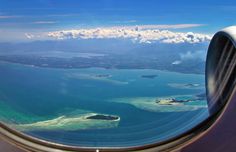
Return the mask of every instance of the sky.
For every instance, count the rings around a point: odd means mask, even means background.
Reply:
[[[66,39],[71,38],[76,39],[113,38],[126,38],[143,43],[151,43],[154,41],[160,41],[164,43],[182,43],[186,42],[193,43],[197,43],[209,40],[212,35],[219,30],[227,26],[236,25],[236,0],[200,0],[196,1],[184,0],[112,0],[0,0],[0,42],[14,42],[38,40],[59,39]]]

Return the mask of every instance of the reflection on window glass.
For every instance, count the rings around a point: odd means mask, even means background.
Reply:
[[[207,19],[198,20],[195,9],[191,8],[184,8],[193,13],[184,14],[182,6],[186,3],[169,6],[168,2],[147,1],[139,1],[135,4],[131,1],[122,0],[118,1],[113,0],[109,1],[74,1],[70,3],[64,0],[56,2],[49,0],[42,1],[0,1],[0,121],[12,128],[37,138],[63,144],[87,147],[121,147],[138,146],[155,143],[167,140],[182,134],[197,125],[208,117],[208,111],[205,92],[205,81],[204,70],[207,47],[211,38],[208,25],[203,24]],[[201,16],[205,10],[197,14]],[[196,4],[196,8],[202,8]]]

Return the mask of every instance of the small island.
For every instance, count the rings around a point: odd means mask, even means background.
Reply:
[[[182,103],[192,101],[190,100],[179,100],[172,98],[168,98],[170,99],[156,99],[156,103],[160,105],[180,105]]]
[[[169,83],[168,85],[171,87],[181,89],[199,89],[205,86],[202,85],[197,83]]]
[[[199,84],[195,84],[190,83],[183,85],[186,87],[199,87],[201,85]]]
[[[154,75],[143,75],[141,76],[142,78],[153,79],[157,77],[159,75],[152,74]]]
[[[113,76],[109,74],[98,74],[96,75],[95,76],[95,77],[100,78],[109,78]]]
[[[85,114],[75,115],[70,115],[68,116],[64,115],[51,119],[33,122],[31,123],[26,123],[18,124],[13,127],[15,127],[21,131],[26,131],[45,130],[58,130],[71,131],[82,130],[93,129],[97,129],[114,128],[118,126],[120,121],[120,117],[118,116],[111,115],[107,114],[91,113],[83,113]]]
[[[117,121],[121,119],[119,118],[121,117],[110,115],[96,114],[86,117],[86,119],[103,120]]]

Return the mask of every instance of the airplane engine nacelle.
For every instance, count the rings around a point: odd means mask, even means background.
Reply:
[[[214,35],[213,39],[212,39],[208,50],[206,66],[206,84],[208,103],[209,110],[211,115],[218,111],[221,107],[222,108],[232,95],[234,91],[236,82],[236,26],[232,26],[227,28],[226,28],[219,32]]]

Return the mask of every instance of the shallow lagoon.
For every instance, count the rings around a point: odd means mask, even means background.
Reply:
[[[203,120],[208,116],[207,105],[205,100],[197,100],[192,102],[188,102],[178,106],[172,105],[160,106],[154,101],[158,98],[169,98],[194,99],[197,95],[205,92],[204,83],[204,75],[186,74],[172,72],[147,69],[143,70],[127,69],[101,69],[97,68],[81,69],[63,69],[43,68],[3,62],[0,62],[0,116],[1,120],[7,123],[12,127],[34,136],[44,139],[61,143],[80,146],[133,146],[141,144],[147,144],[168,139],[186,131],[194,126]],[[119,121],[97,120],[87,120],[82,118],[91,114],[99,114],[119,116]],[[143,78],[142,75],[158,75],[151,79]]]

